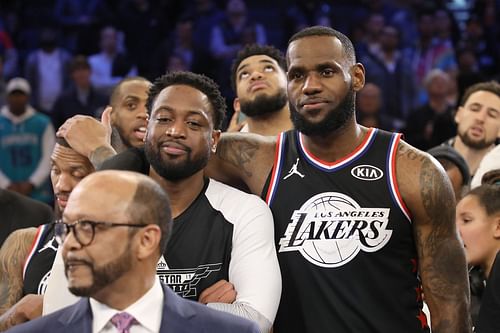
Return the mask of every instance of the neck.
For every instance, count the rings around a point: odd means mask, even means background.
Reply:
[[[154,168],[150,168],[150,176],[158,182],[162,188],[166,191],[169,196],[172,213],[172,217],[175,218],[184,212],[194,201],[203,189],[204,183],[204,171],[203,169],[191,176],[187,178],[176,181],[171,181],[164,178],[157,174]]]
[[[355,122],[355,114],[353,117],[343,128],[337,130],[326,136],[308,136],[304,135],[303,137],[305,148],[316,157],[327,162],[332,162],[336,161],[352,152],[363,140],[368,130],[367,128],[361,126]]]
[[[125,309],[137,301],[153,287],[156,277],[156,270],[148,269],[144,270],[144,267],[142,267],[133,273],[124,275],[116,280],[110,285],[104,288],[91,297],[100,302],[114,309],[121,311]],[[135,277],[132,282],[131,276]],[[142,276],[139,280],[137,276]],[[153,267],[156,268],[156,263]],[[150,263],[149,266],[153,266]]]
[[[494,143],[488,147],[482,149],[478,149],[472,148],[466,145],[457,134],[453,147],[462,155],[462,156],[466,161],[468,165],[471,175],[474,175],[478,167],[480,162],[483,158],[494,146]]]
[[[497,252],[493,252],[491,258],[489,258],[488,262],[484,263],[484,265],[481,265],[481,267],[486,278],[487,279],[489,278],[491,271],[497,255]],[[500,251],[500,249],[497,249],[497,251]],[[499,265],[500,263],[500,262],[496,264]]]
[[[290,114],[289,109],[287,104],[284,108],[277,112],[270,113],[260,116],[252,117],[248,117],[247,120],[249,132],[258,134],[266,136],[273,136],[277,135],[282,132],[292,129],[293,125],[290,118]]]

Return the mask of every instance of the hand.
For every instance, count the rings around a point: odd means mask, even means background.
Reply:
[[[237,112],[236,110],[231,118],[229,125],[227,129],[227,132],[238,132],[246,125],[246,121],[238,122],[239,116],[241,111],[237,110]]]
[[[204,304],[211,303],[225,303],[232,304],[236,299],[237,292],[236,291],[233,284],[225,280],[220,280],[211,286],[205,289],[201,294],[199,298],[199,302]]]
[[[100,122],[94,118],[89,116],[79,115],[74,116],[66,120],[64,124],[57,131],[56,135],[65,139],[71,147],[73,149],[79,153],[89,158],[92,152],[93,152],[100,147],[107,147],[111,148],[111,131],[112,133],[110,114],[112,109],[109,105],[103,112],[102,117]]]
[[[2,316],[3,318],[7,317],[8,319],[9,327],[15,326],[24,322],[32,320],[41,316],[43,307],[43,295],[28,294],[21,299],[13,306]]]

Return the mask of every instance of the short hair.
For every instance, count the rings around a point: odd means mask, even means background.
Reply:
[[[452,166],[456,166],[459,170],[462,176],[462,185],[468,185],[470,181],[470,171],[466,161],[465,160],[462,155],[451,146],[443,144],[432,148],[427,151],[429,154],[438,160],[445,170],[448,170],[452,168]]]
[[[484,207],[488,217],[500,212],[500,186],[498,185],[484,184],[478,187],[477,187],[470,191],[467,195],[473,195],[477,197],[481,206]]]
[[[151,82],[145,78],[144,77],[136,76],[132,76],[134,77],[129,77],[125,78],[118,82],[118,84],[114,87],[110,96],[110,105],[112,105],[113,106],[116,102],[116,100],[121,92],[121,88],[124,84],[129,82],[136,81],[144,82],[150,84]]]
[[[77,55],[71,60],[69,68],[71,73],[72,73],[77,70],[85,69],[89,70],[92,68],[91,67],[86,57],[82,55]]]
[[[242,61],[252,56],[260,55],[264,55],[269,57],[275,60],[282,69],[286,72],[286,60],[282,52],[278,49],[273,46],[269,45],[250,44],[246,46],[238,52],[236,57],[232,63],[231,70],[231,82],[233,90],[236,92],[237,72],[238,67]]]
[[[347,36],[340,32],[332,28],[324,26],[311,26],[313,27],[308,27],[296,33],[289,39],[288,44],[289,45],[294,41],[302,38],[314,36],[330,36],[339,39],[343,48],[347,61],[353,64],[356,63],[356,59],[354,47],[351,41]],[[289,63],[288,54],[288,49],[287,52],[287,64]]]
[[[169,198],[165,191],[161,187],[160,185],[153,181],[148,179],[139,180],[132,200],[127,208],[126,213],[131,219],[131,223],[144,224],[155,224],[159,226],[161,230],[160,249],[160,255],[165,252],[167,243],[170,236],[172,222],[172,218]],[[138,229],[130,229],[132,231]]]
[[[460,102],[459,106],[464,106],[467,101],[472,94],[478,91],[486,91],[492,93],[496,95],[500,98],[500,85],[497,81],[491,80],[493,81],[481,82],[473,85],[467,88]]]
[[[177,71],[168,73],[156,79],[150,88],[146,105],[149,115],[151,115],[154,102],[162,90],[173,85],[186,85],[198,90],[207,96],[212,108],[214,128],[218,130],[221,129],[226,111],[226,103],[224,97],[222,96],[217,84],[211,79],[205,75],[184,71]]]

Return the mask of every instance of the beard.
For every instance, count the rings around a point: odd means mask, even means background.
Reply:
[[[172,181],[178,181],[189,177],[204,168],[208,164],[208,160],[210,155],[209,149],[206,154],[201,154],[193,159],[191,154],[192,150],[188,147],[184,147],[187,151],[186,158],[183,162],[177,163],[172,163],[162,158],[161,149],[159,145],[155,145],[148,140],[146,140],[145,149],[145,154],[148,161],[158,175],[167,180]]]
[[[461,132],[463,131],[458,131],[458,135],[464,144],[470,148],[479,150],[484,149],[492,145],[496,140],[496,138],[490,142],[487,142],[485,137],[479,140],[474,140],[468,135],[467,131]]]
[[[259,95],[252,101],[240,99],[240,105],[242,113],[249,117],[256,117],[265,115],[277,112],[283,108],[286,104],[288,100],[285,89],[280,89],[280,91],[274,95],[270,96],[263,94]]]
[[[325,136],[341,128],[354,116],[355,110],[355,95],[351,86],[349,91],[338,106],[328,111],[328,112],[324,119],[317,123],[313,123],[309,121],[297,111],[296,106],[290,103],[290,116],[295,129],[308,136]]]
[[[132,263],[132,254],[128,245],[126,249],[122,255],[112,262],[100,267],[96,267],[93,263],[85,261],[84,263],[90,268],[93,280],[91,286],[68,287],[69,291],[76,296],[85,297],[90,297],[115,281],[131,269]],[[67,278],[67,272],[68,268],[67,265],[65,270]]]

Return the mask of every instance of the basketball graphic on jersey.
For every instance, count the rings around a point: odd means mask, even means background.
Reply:
[[[281,238],[279,252],[299,251],[306,260],[318,266],[325,267],[338,267],[347,263],[356,257],[360,251],[369,252],[374,252],[380,249],[389,241],[392,231],[386,229],[388,221],[389,208],[363,208],[354,200],[345,194],[334,192],[325,192],[312,197],[303,204],[300,209],[294,211],[284,236]]]

